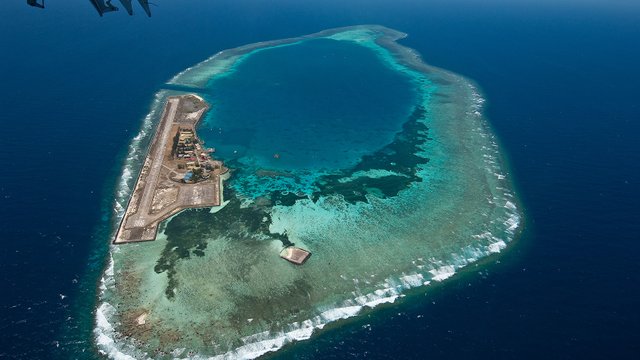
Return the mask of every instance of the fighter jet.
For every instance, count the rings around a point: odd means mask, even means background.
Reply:
[[[38,0],[27,0],[27,3],[29,6],[41,8],[45,8],[44,4],[44,0],[42,0],[42,3],[39,3]]]
[[[113,11],[117,11],[118,9],[117,7],[111,4],[111,0],[90,0],[90,1],[94,7],[98,12],[101,17],[104,13]]]
[[[113,0],[89,0],[100,16],[102,17],[104,13],[120,10],[110,2]],[[147,0],[138,0],[138,2],[148,17],[151,17],[151,13],[150,8],[151,3]],[[133,11],[132,0],[119,0],[122,5],[125,9],[129,15],[133,15]],[[44,0],[27,0],[27,4],[30,6],[40,8],[45,8]]]
[[[132,1],[130,0],[119,0],[122,5],[126,10],[129,15],[133,15]]]
[[[138,1],[144,10],[148,17],[151,17],[151,12],[149,6],[150,4],[148,0],[138,0]]]
[[[132,0],[119,0],[122,5],[126,10],[129,15],[133,15],[133,11]],[[138,1],[145,12],[151,18],[151,14],[148,0],[138,0]]]

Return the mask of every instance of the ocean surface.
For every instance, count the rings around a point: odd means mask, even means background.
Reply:
[[[640,351],[638,269],[640,153],[638,149],[640,109],[637,96],[640,26],[640,8],[632,2],[599,3],[574,1],[563,4],[454,1],[425,4],[414,2],[295,3],[163,1],[153,8],[152,18],[110,12],[100,19],[89,3],[48,3],[44,10],[27,7],[23,2],[0,5],[1,80],[2,122],[0,164],[0,238],[4,247],[0,255],[0,358],[96,358],[93,334],[98,281],[106,264],[116,190],[131,141],[138,132],[157,92],[173,75],[221,50],[255,42],[296,36],[338,26],[378,23],[410,34],[401,43],[419,51],[426,62],[464,75],[478,83],[487,101],[484,112],[509,159],[510,170],[526,214],[524,235],[503,253],[436,286],[415,289],[397,302],[327,328],[308,341],[294,344],[271,356],[287,358],[540,358],[635,358]]]

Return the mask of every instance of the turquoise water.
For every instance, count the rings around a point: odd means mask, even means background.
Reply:
[[[323,38],[304,41],[292,46],[282,46],[256,51],[236,64],[229,75],[216,77],[207,85],[207,99],[213,106],[199,132],[206,142],[217,148],[217,155],[231,163],[239,174],[234,177],[244,185],[233,187],[244,194],[256,197],[277,189],[308,193],[317,175],[354,166],[363,155],[370,153],[391,142],[415,106],[419,89],[409,76],[391,69],[370,49],[354,43]],[[276,179],[256,178],[255,173],[259,170],[271,170],[287,172]]]

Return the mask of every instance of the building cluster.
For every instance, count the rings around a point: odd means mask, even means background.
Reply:
[[[176,158],[181,159],[195,160],[196,155],[195,153],[196,147],[195,135],[193,129],[185,128],[179,128],[177,133]]]
[[[208,179],[211,171],[222,169],[223,163],[217,160],[213,160],[208,154],[216,150],[212,149],[203,149],[199,143],[192,128],[178,128],[174,142],[174,159],[179,160],[176,165],[178,170],[186,170],[182,178],[182,182],[190,183],[197,182],[201,180]]]

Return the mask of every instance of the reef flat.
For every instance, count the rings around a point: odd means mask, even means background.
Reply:
[[[103,279],[97,316],[96,339],[99,349],[112,357],[154,358],[219,357],[254,358],[297,340],[309,339],[315,331],[334,321],[357,315],[364,308],[394,302],[405,290],[449,278],[460,268],[505,248],[520,230],[521,215],[513,188],[493,134],[482,114],[483,99],[472,81],[423,63],[418,54],[396,42],[407,35],[381,26],[368,25],[329,30],[302,37],[255,44],[225,51],[175,76],[157,96],[155,106],[144,122],[141,134],[133,140],[115,208],[120,217],[131,186],[130,173],[140,166],[140,153],[166,98],[182,90],[198,93],[215,106],[198,129],[207,142],[227,139],[218,153],[234,172],[224,190],[224,203],[210,209],[186,211],[166,221],[155,242],[111,248],[112,259]],[[302,266],[291,265],[277,256],[283,248],[292,244],[310,250],[314,256]],[[289,79],[257,77],[266,60],[274,66],[268,71],[278,74],[278,66],[288,66]],[[283,103],[255,105],[263,93],[251,94],[266,88],[269,95],[289,94]],[[304,104],[308,112],[279,112]],[[335,82],[327,83],[320,79],[342,72]],[[326,105],[334,104],[339,111],[328,112]],[[233,125],[227,118],[228,113],[237,116]],[[331,99],[328,90],[339,92]],[[374,111],[361,118],[370,106]],[[359,71],[358,78],[345,79]],[[268,132],[276,125],[279,132]]]

